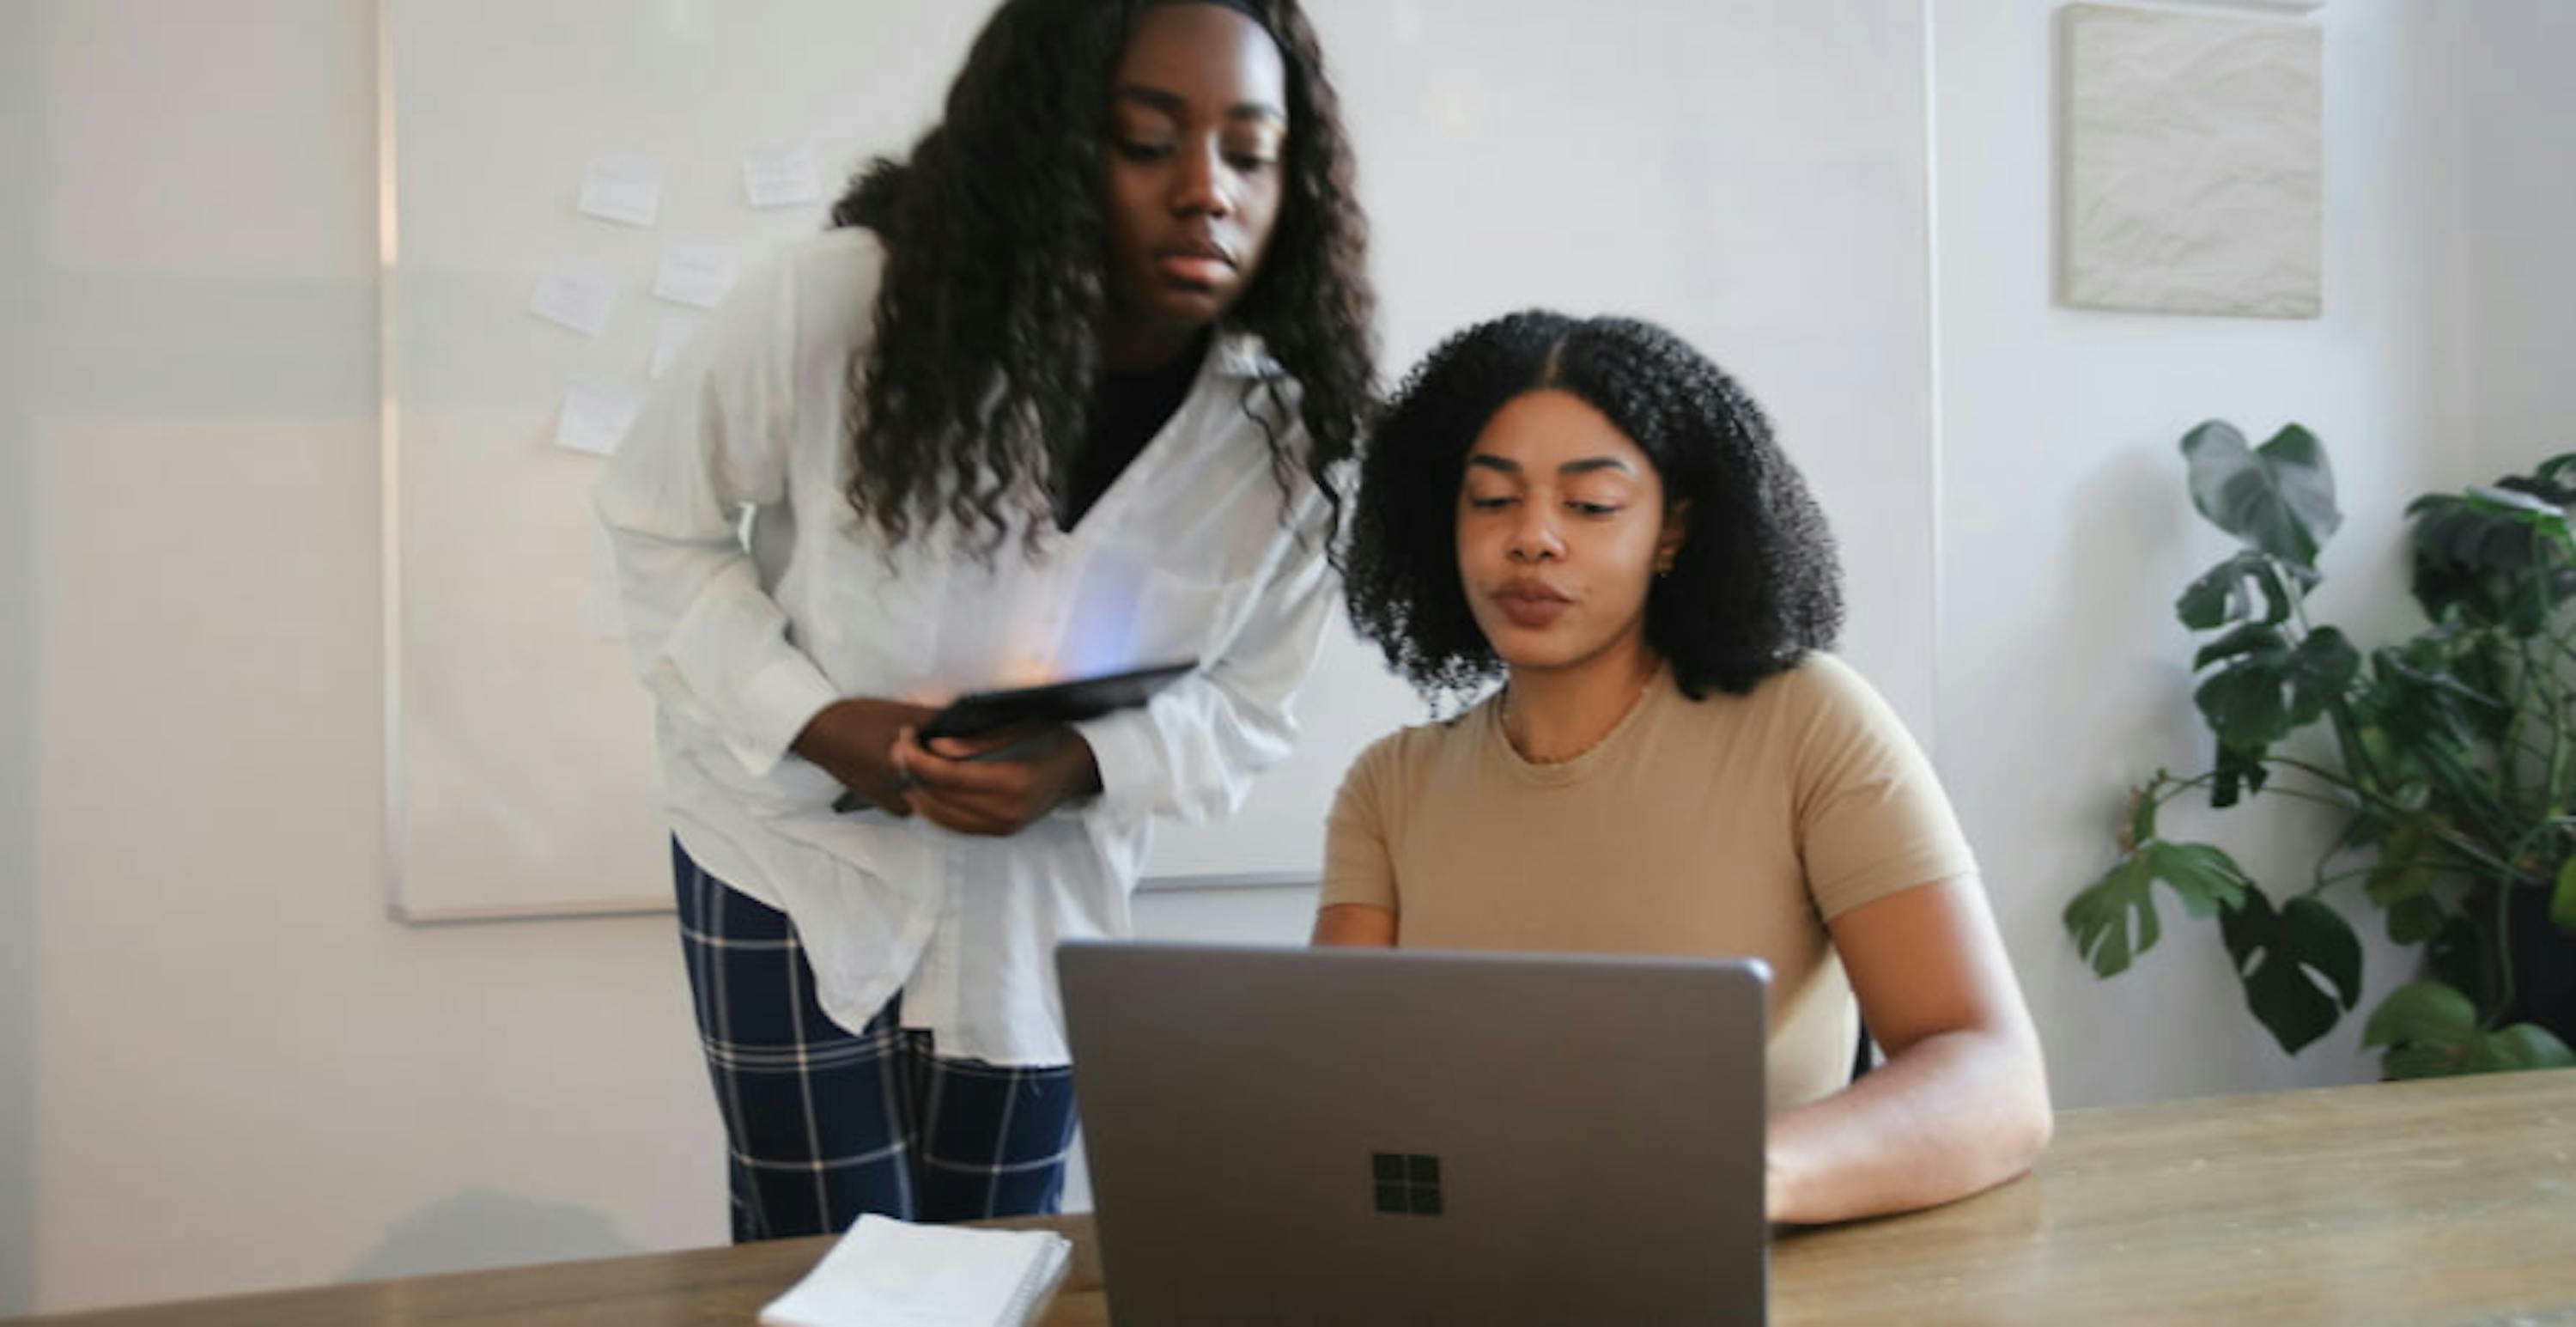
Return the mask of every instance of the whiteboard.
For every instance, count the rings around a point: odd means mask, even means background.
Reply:
[[[668,868],[646,697],[613,630],[587,492],[601,461],[553,445],[567,391],[641,395],[665,325],[703,315],[650,293],[665,241],[724,244],[747,271],[765,250],[822,225],[822,205],[755,210],[745,199],[743,157],[768,146],[809,144],[828,199],[865,156],[901,152],[930,121],[987,8],[950,0],[381,0],[388,783],[394,914],[415,921],[664,907]],[[1845,651],[1921,733],[1931,721],[1934,523],[1922,0],[1639,0],[1579,8],[1524,0],[1310,0],[1358,150],[1390,380],[1459,326],[1529,304],[1663,321],[1710,353],[1764,402],[1842,537],[1852,607]],[[1371,739],[1427,712],[1337,620],[1300,706],[1301,744],[1231,822],[1159,828],[1148,880],[1311,880],[1320,868],[1322,821],[1346,764]],[[660,168],[660,213],[649,229],[584,216],[574,204],[594,161],[646,157]],[[530,315],[539,282],[572,271],[613,280],[616,303],[596,337]]]

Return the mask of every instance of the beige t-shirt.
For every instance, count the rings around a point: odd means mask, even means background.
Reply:
[[[1932,770],[1891,709],[1851,668],[1829,655],[1814,654],[1741,696],[1713,691],[1696,703],[1681,694],[1666,669],[1604,740],[1568,762],[1540,765],[1521,758],[1502,733],[1498,704],[1490,699],[1455,719],[1396,732],[1366,750],[1347,774],[1331,817],[1322,903],[1375,905],[1397,913],[1400,945],[1429,948],[1762,958],[1773,974],[1765,1073],[1772,1111],[1821,1098],[1847,1083],[1857,1039],[1856,1009],[1824,923],[1854,908],[1908,888],[1975,872],[1975,862]]]

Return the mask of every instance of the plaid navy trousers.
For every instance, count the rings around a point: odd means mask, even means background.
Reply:
[[[864,1212],[929,1223],[1056,1212],[1076,1120],[1070,1067],[1019,1068],[937,1057],[929,1032],[901,1028],[899,993],[855,1035],[828,1019],[815,999],[813,974],[790,919],[705,872],[674,840],[672,847],[681,939],[707,1063],[728,1140],[733,1239],[738,1243],[844,1231]]]

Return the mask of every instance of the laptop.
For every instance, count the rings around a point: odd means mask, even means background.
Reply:
[[[1762,1322],[1767,1292],[1763,1065],[1767,971],[1761,962],[1364,949],[1270,949],[1182,944],[1073,942],[1057,953],[1110,1307],[1118,1327],[1220,1324],[1542,1324]]]

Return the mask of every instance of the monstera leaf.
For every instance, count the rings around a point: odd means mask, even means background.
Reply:
[[[2278,559],[2259,551],[2247,550],[2231,556],[2194,581],[2175,602],[2176,614],[2183,624],[2195,630],[2210,630],[2234,623],[2277,625],[2289,619],[2298,603],[2320,578],[2313,569]]]
[[[2358,1001],[2363,957],[2357,935],[2339,913],[2310,897],[2294,897],[2276,912],[2260,891],[2249,889],[2240,905],[2220,916],[2221,933],[2242,981],[2250,1009],[2288,1053],[2295,1053],[2326,1033]]]
[[[2109,977],[2127,969],[2133,956],[2153,947],[2160,936],[2160,925],[2151,885],[2161,879],[2171,888],[2191,915],[2206,917],[2235,906],[2253,891],[2249,878],[2232,858],[2215,846],[2150,840],[2141,843],[2103,878],[2071,900],[2063,914],[2064,924],[2099,976]]]
[[[2457,989],[2441,981],[2421,980],[2400,987],[2380,1003],[2364,1029],[2363,1046],[2385,1048],[2382,1066],[2391,1078],[2405,1079],[2576,1065],[2576,1053],[2547,1031],[2527,1022],[2490,1032],[2481,1028],[2473,1002]]]
[[[2360,656],[2338,629],[2321,626],[2296,643],[2280,628],[2248,621],[2204,647],[2195,658],[2195,668],[2217,666],[2198,686],[2193,697],[2219,743],[2218,778],[2212,789],[2212,805],[2223,807],[2236,802],[2240,788],[2260,790],[2264,777],[2263,758],[2272,745],[2319,718],[2328,705],[2345,694],[2360,669]]]
[[[2359,669],[2359,655],[2338,629],[2320,627],[2295,644],[2278,628],[2247,623],[2201,649],[2194,666],[2224,665],[2205,679],[2194,697],[2221,744],[2254,753],[2318,718],[2328,704],[2346,691]]]
[[[2241,431],[2224,421],[2212,420],[2193,428],[2180,443],[2189,470],[2189,487],[2195,507],[2211,522],[2253,548],[2303,568],[2313,568],[2322,545],[2340,525],[2332,475],[2321,443],[2301,425],[2287,425],[2259,448],[2250,447]]]
[[[2545,497],[2498,485],[2423,497],[2408,506],[2415,552],[2414,591],[2427,615],[2437,621],[2454,609],[2474,623],[2500,627],[2526,638],[2546,629],[2551,612],[2576,592],[2576,537],[2563,510]]]
[[[2540,463],[2529,475],[2507,477],[2498,481],[2498,486],[2528,494],[2560,507],[2576,504],[2576,453],[2561,453]]]

